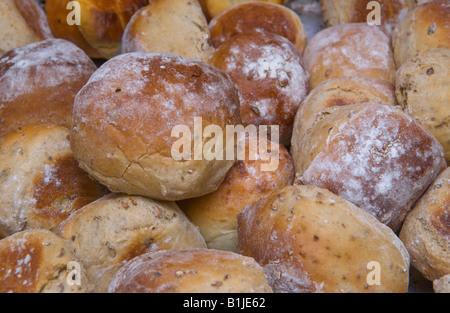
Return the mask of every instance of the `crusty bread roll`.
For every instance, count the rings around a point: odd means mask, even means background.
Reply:
[[[305,70],[300,53],[290,41],[279,35],[263,31],[250,31],[236,35],[220,46],[212,57],[210,63],[228,73],[239,90],[240,100],[240,115],[244,125],[279,125],[279,139],[280,143],[288,145],[290,141],[295,114],[300,104],[309,92],[309,73]]]
[[[210,18],[214,17],[221,13],[223,11],[233,6],[241,3],[253,1],[251,0],[200,0],[200,2],[204,11],[206,16]],[[258,1],[262,1],[277,4],[284,4],[288,2],[288,0],[255,0]]]
[[[449,21],[450,9],[450,2],[447,0],[435,0],[418,6],[406,16],[407,17],[396,26],[392,34],[392,42],[397,69],[411,57],[415,56],[418,52],[433,48],[450,48],[450,25]]]
[[[302,103],[296,113],[294,122],[292,140],[292,145],[299,145],[309,128],[311,128],[321,111],[334,106],[342,106],[350,104],[363,103],[378,103],[390,105],[396,105],[395,86],[387,81],[369,78],[353,77],[339,77],[324,81],[311,91]],[[295,152],[300,149],[297,147],[290,151]],[[293,155],[294,159],[298,156]]]
[[[424,277],[430,280],[435,280],[450,273],[450,168],[448,168],[439,175],[435,181],[417,203],[406,219],[402,227],[400,234],[400,238],[403,242],[411,255],[411,264],[421,272]]]
[[[109,292],[114,293],[270,293],[272,292],[262,268],[252,259],[232,252],[209,249],[189,249],[185,250],[158,251],[149,253],[136,257],[124,265],[115,276],[109,288]]]
[[[0,238],[4,237],[25,229],[34,228],[42,228],[55,231],[60,223],[68,217],[74,211],[104,195],[107,189],[88,177],[86,173],[79,168],[70,148],[69,130],[61,126],[47,124],[45,125],[29,125],[15,132],[9,133],[0,139]]]
[[[311,87],[312,89],[322,82],[332,78],[345,76],[352,77],[361,77],[381,79],[389,82],[394,83],[395,73],[395,67],[393,53],[391,47],[390,37],[381,27],[371,26],[365,23],[348,23],[327,28],[320,31],[309,41],[304,51],[303,58],[307,69],[311,76]]]
[[[443,148],[433,135],[422,125],[396,107],[387,105],[363,103],[330,108],[324,111],[307,133],[299,146],[293,145],[292,148],[297,150],[292,154],[298,156],[294,160],[297,180],[307,185],[314,185],[325,188],[367,211],[397,232],[405,217],[414,204],[442,170],[446,168]]]
[[[448,274],[434,281],[433,282],[433,289],[435,293],[450,293],[450,274]]]
[[[79,262],[68,243],[53,233],[46,230],[39,230],[33,229],[20,232],[6,238],[0,240],[0,293],[85,293],[91,291],[91,287],[86,278],[83,266]],[[72,264],[77,266],[71,267]]]
[[[407,114],[421,121],[439,141],[443,145],[447,161],[450,161],[450,77],[449,73],[450,65],[450,48],[434,48],[419,52],[416,56],[410,58],[401,66],[396,75],[396,94],[399,103]]]
[[[409,270],[409,255],[402,243],[391,230],[366,212],[325,189],[313,186],[288,186],[280,190],[275,191],[267,197],[253,203],[238,215],[238,227],[239,249],[242,254],[253,258],[263,267],[273,291],[286,293],[301,292],[323,292],[327,293],[346,292],[406,292],[408,288]],[[380,285],[370,283],[372,262],[377,262],[380,278]]]
[[[39,41],[53,37],[46,19],[45,13],[43,11],[34,0],[2,0],[0,3],[0,56],[9,50],[27,45]]]
[[[261,151],[263,145],[259,143],[259,150],[253,151],[247,139],[245,145],[245,159],[237,161],[228,173],[224,181],[216,191],[201,197],[180,201],[179,205],[193,223],[199,227],[201,233],[205,239],[208,248],[237,252],[237,214],[245,208],[245,206],[259,199],[272,191],[293,183],[294,175],[294,169],[292,160],[286,148],[282,145],[267,141],[264,145],[276,160],[261,160]],[[265,171],[264,165],[268,166],[273,161],[277,162],[269,171]]]
[[[42,123],[50,123],[62,125],[69,128],[71,124],[73,103],[75,96],[96,69],[95,65],[83,51],[70,42],[60,39],[49,39],[14,49],[4,54],[0,59],[0,136],[19,127],[29,124]]]
[[[208,60],[214,51],[208,42],[210,38],[207,21],[197,0],[155,0],[145,7],[141,9],[133,15],[125,30],[122,41],[122,52],[126,53],[131,52],[143,52],[147,53],[160,52],[167,52],[177,54],[183,57],[199,59],[204,61]]]
[[[300,53],[303,53],[307,40],[306,32],[300,19],[297,13],[287,7],[281,5],[264,2],[253,1],[246,2],[230,7],[212,19],[209,24],[211,36],[211,44],[216,48],[234,36],[243,32],[262,30],[280,35],[288,39],[296,46]]]
[[[45,9],[47,17],[48,24],[53,34],[57,38],[61,38],[69,41],[73,43],[83,50],[90,58],[100,59],[105,57],[102,54],[90,45],[80,31],[80,30],[77,24],[71,25],[67,22],[68,16],[71,12],[71,11],[67,9],[68,5],[72,0],[45,0]]]
[[[367,7],[371,0],[320,0],[322,8],[324,21],[325,25],[328,27],[346,23],[360,23],[370,21],[372,21],[371,16],[367,17],[375,8],[372,6]],[[385,26],[388,31],[392,31],[392,28],[406,16],[408,12],[412,10],[416,5],[416,0],[378,0],[380,7],[380,19],[381,25]]]
[[[106,292],[112,277],[125,262],[141,254],[152,251],[174,249],[206,248],[205,242],[197,228],[189,221],[181,210],[172,202],[163,202],[137,196],[129,196],[121,194],[109,194],[87,205],[72,215],[59,226],[58,235],[70,242],[74,249],[74,253],[79,257],[87,271],[89,281],[93,284],[95,292]]]
[[[227,74],[215,67],[199,60],[188,59],[172,54],[154,54],[128,53],[111,59],[95,72],[89,81],[78,94],[75,100],[73,115],[73,126],[71,132],[71,146],[81,167],[113,191],[139,195],[162,200],[178,200],[201,196],[216,190],[235,161],[229,160],[224,156],[223,160],[196,155],[198,148],[192,148],[198,140],[191,140],[191,134],[197,133],[194,128],[195,118],[201,119],[202,129],[210,125],[217,125],[222,129],[225,143],[225,126],[240,124],[238,91]],[[174,156],[175,144],[181,140],[185,142],[185,134],[179,135],[176,126],[182,127],[185,132],[190,131],[187,145],[191,150],[190,159]],[[207,143],[212,139],[204,136],[202,143]]]

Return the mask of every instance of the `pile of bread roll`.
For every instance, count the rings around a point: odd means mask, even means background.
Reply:
[[[75,5],[68,0],[1,0],[0,13],[0,292],[131,293],[332,293],[369,292],[402,293],[411,291],[411,271],[416,271],[438,292],[450,292],[450,142],[450,1],[380,0],[381,25],[368,25],[368,1],[343,1],[321,0],[324,28],[309,39],[300,15],[289,6],[296,1],[136,0],[77,0]],[[279,133],[239,137],[230,144],[224,131],[214,135],[234,148],[242,147],[245,154],[224,158],[173,157],[181,133],[175,130],[181,125],[192,133],[191,152],[214,137],[210,127],[247,126],[265,127],[278,126]],[[262,170],[268,162],[261,153],[277,155],[277,167],[269,171]],[[203,137],[195,136],[200,118]],[[257,141],[259,150],[252,149],[251,138]],[[216,147],[215,156],[226,153]]]

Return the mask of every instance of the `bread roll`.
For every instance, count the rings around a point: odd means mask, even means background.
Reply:
[[[109,292],[114,293],[271,293],[272,291],[260,266],[252,259],[232,252],[207,249],[190,249],[186,250],[160,251],[144,254],[133,259],[123,266],[115,276],[109,287]]]
[[[34,229],[20,232],[6,238],[0,240],[0,293],[85,293],[91,291],[91,287],[88,282],[83,267],[73,253],[69,244],[53,233],[46,230],[38,230]],[[76,267],[71,267],[72,264],[76,264]]]
[[[210,159],[196,153],[199,148],[192,149],[197,140],[191,140],[191,134],[198,133],[194,128],[195,117],[201,118],[202,130],[209,125],[219,126],[223,131],[225,143],[225,125],[240,125],[238,91],[226,73],[202,61],[187,59],[171,54],[154,54],[128,53],[111,59],[95,72],[89,81],[78,94],[75,100],[71,145],[81,167],[113,191],[145,196],[163,200],[178,200],[201,196],[216,190],[235,161],[216,158]],[[187,134],[186,127],[190,132],[187,147],[191,149],[191,160],[175,157],[173,149],[180,140],[185,141]],[[178,135],[176,126],[183,126],[184,134]],[[213,139],[204,137],[201,144],[209,143]],[[223,152],[219,146],[217,152]]]
[[[244,209],[246,205],[250,204],[274,190],[293,183],[294,175],[294,169],[292,160],[286,148],[282,145],[267,141],[264,145],[276,160],[265,160],[261,159],[260,155],[263,144],[259,144],[259,149],[255,151],[250,147],[251,143],[246,140],[245,145],[245,159],[237,161],[228,173],[224,181],[216,191],[201,197],[180,201],[179,205],[194,224],[198,226],[209,248],[237,252],[237,214]],[[265,171],[264,165],[268,166],[272,161],[276,161],[276,167],[269,171]]]
[[[122,42],[122,52],[126,53],[131,52],[143,52],[147,53],[158,52],[167,52],[177,54],[183,57],[203,60],[207,61],[215,50],[209,45],[209,38],[210,38],[207,21],[197,0],[155,0],[149,5],[141,9],[132,17],[125,30]]]
[[[398,101],[406,113],[420,121],[438,140],[443,145],[447,162],[450,161],[450,77],[449,73],[450,65],[450,48],[435,48],[419,52],[416,56],[410,58],[401,66],[396,75],[396,93]]]
[[[39,41],[53,37],[48,24],[47,23],[45,14],[43,11],[34,0],[2,0],[0,3],[0,56],[9,50],[27,45]]]
[[[409,58],[414,56],[421,51],[427,50],[431,48],[450,48],[450,25],[449,21],[450,9],[450,3],[446,0],[435,0],[418,6],[408,14],[406,18],[396,26],[392,34],[392,42],[395,60],[397,68],[404,64]]]
[[[79,257],[87,271],[89,280],[94,286],[94,292],[106,292],[111,279],[120,267],[127,261],[139,255],[151,251],[173,249],[206,248],[205,241],[196,227],[189,221],[181,210],[173,202],[161,202],[138,196],[129,196],[121,194],[109,194],[94,202],[87,205],[69,217],[58,229],[58,235],[70,242],[74,249],[75,254]]]
[[[238,4],[253,1],[251,0],[200,0],[200,4],[201,3],[206,15],[211,18],[216,16],[222,12],[223,11],[229,8]],[[262,1],[277,4],[283,4],[288,2],[288,0],[255,0],[258,1]]]
[[[359,23],[371,21],[371,16],[367,16],[374,10],[373,6],[367,6],[372,0],[320,0],[322,7],[323,14],[325,25],[328,27],[346,23]],[[416,0],[380,0],[376,2],[380,3],[380,19],[381,25],[385,26],[388,31],[392,31],[393,27],[406,16],[408,12],[412,10],[416,5]]]
[[[315,185],[329,190],[370,213],[397,233],[405,217],[414,204],[442,170],[446,167],[443,148],[427,129],[396,107],[379,104],[356,104],[330,108],[326,114],[323,113],[304,138],[299,146],[292,146],[297,157],[294,161],[298,180],[307,185]]]
[[[45,8],[48,24],[53,34],[57,38],[61,38],[69,41],[73,43],[83,50],[89,57],[98,59],[105,58],[102,54],[90,45],[80,31],[80,30],[77,24],[71,25],[67,22],[68,16],[73,11],[67,10],[68,4],[73,0],[45,0]]]
[[[96,69],[95,65],[83,51],[70,42],[60,39],[49,39],[8,51],[0,59],[0,136],[19,127],[29,124],[44,123],[50,123],[62,125],[69,128],[71,124],[73,103],[75,96]]]
[[[369,214],[327,190],[313,186],[287,186],[248,206],[238,215],[238,227],[239,249],[242,254],[254,258],[263,268],[274,292],[282,293],[315,292],[333,293],[342,292],[387,292],[394,293],[407,291],[409,275],[409,258],[407,250],[391,230]],[[382,279],[380,283],[372,282],[372,267],[375,261]]]
[[[411,264],[420,271],[424,277],[430,280],[435,280],[450,273],[450,168],[448,168],[442,172],[417,203],[412,211],[405,220],[400,233],[400,239],[403,241],[411,256]]]
[[[245,32],[235,36],[219,47],[211,59],[210,63],[228,73],[239,90],[240,100],[240,115],[244,125],[279,125],[279,139],[280,143],[288,145],[290,141],[295,114],[302,101],[309,92],[309,75],[303,65],[301,55],[292,43],[280,35],[262,31],[255,31],[251,32]]]
[[[246,2],[230,7],[212,19],[209,24],[211,36],[211,44],[216,48],[234,36],[243,32],[262,30],[280,35],[288,39],[296,46],[300,53],[303,53],[307,40],[307,36],[302,23],[297,13],[284,6],[265,2],[252,1]]]
[[[311,76],[311,87],[312,89],[322,82],[329,79],[343,76],[373,78],[385,80],[394,84],[395,72],[395,66],[391,46],[390,37],[382,28],[375,26],[370,26],[365,23],[348,23],[327,28],[320,31],[308,42],[303,55],[305,65]]]
[[[292,139],[292,145],[300,145],[302,139],[306,134],[309,128],[311,128],[321,111],[334,106],[342,106],[350,104],[363,103],[378,103],[390,105],[396,105],[395,86],[387,81],[375,79],[355,77],[339,77],[324,81],[311,91],[300,106],[295,116]],[[299,151],[298,146],[291,151]]]
[[[105,194],[108,190],[88,177],[86,173],[79,168],[70,148],[69,130],[61,126],[53,125],[29,125],[15,132],[10,133],[0,139],[0,238],[30,228],[40,228],[55,231],[59,224],[75,211]]]
[[[450,293],[450,274],[445,276],[444,276],[439,279],[435,280],[433,283],[433,288],[435,293]]]

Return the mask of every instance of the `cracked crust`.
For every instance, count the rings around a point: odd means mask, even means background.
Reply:
[[[83,268],[80,263],[80,273],[78,273],[81,285],[72,285],[68,283],[68,279],[69,275],[74,274],[73,270],[70,266],[69,262],[79,262],[73,253],[71,248],[65,241],[49,231],[43,230],[28,230],[17,233],[4,239],[0,240],[0,293],[85,293],[91,291],[91,287],[88,282]]]

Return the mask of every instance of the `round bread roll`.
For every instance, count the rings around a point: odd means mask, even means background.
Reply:
[[[385,80],[394,84],[395,74],[395,66],[391,46],[390,37],[382,28],[375,26],[370,26],[365,23],[350,23],[333,26],[319,31],[307,44],[303,57],[305,65],[311,76],[311,89],[315,88],[318,84],[329,79],[343,76],[373,78]]]
[[[207,21],[197,0],[155,0],[149,5],[141,9],[132,17],[125,30],[122,41],[122,52],[126,53],[131,52],[143,52],[147,53],[166,52],[177,54],[183,57],[203,60],[208,61],[214,50],[209,43],[210,38]]]
[[[277,4],[284,4],[288,2],[288,0],[200,0],[200,4],[201,4],[205,14],[209,19],[216,16],[222,12],[223,11],[229,8],[238,4],[253,1],[262,1]]]
[[[279,293],[318,292],[330,293],[345,292],[388,292],[392,293],[407,292],[409,276],[409,255],[402,243],[389,228],[364,211],[327,190],[314,186],[288,186],[247,206],[238,216],[238,227],[239,249],[242,254],[253,258],[263,267],[273,291]],[[370,269],[374,265],[382,279],[377,284],[376,273]]]
[[[392,36],[392,44],[394,52],[395,62],[398,68],[406,62],[411,57],[415,56],[418,52],[433,48],[450,48],[450,25],[449,21],[450,9],[450,2],[447,0],[435,0],[418,6],[408,14],[406,18],[399,23],[394,29]]]
[[[443,145],[447,162],[450,161],[450,77],[449,73],[450,65],[450,48],[434,48],[420,52],[414,57],[409,58],[400,68],[397,72],[396,77],[396,93],[398,101],[406,113],[420,121],[438,140]]]
[[[390,105],[396,105],[395,86],[387,81],[369,78],[351,77],[339,77],[324,81],[311,91],[300,106],[295,116],[292,139],[292,145],[300,145],[302,139],[306,134],[309,128],[311,128],[321,111],[334,106],[342,106],[350,104],[363,103],[378,103]],[[299,151],[299,147],[290,150],[293,152]],[[293,158],[298,158],[294,154]]]
[[[217,48],[234,36],[241,33],[250,31],[261,30],[277,34],[286,38],[293,43],[300,53],[303,53],[307,40],[306,32],[298,15],[292,10],[282,5],[264,2],[253,1],[246,2],[230,7],[212,19],[209,24],[209,28],[211,36],[211,44]]]
[[[292,154],[297,156],[295,160],[296,178],[305,185],[314,185],[325,188],[367,211],[397,232],[405,217],[414,204],[442,170],[446,168],[443,148],[427,129],[396,107],[379,104],[365,103],[330,108],[323,113],[303,139],[301,144],[292,146],[296,151]]]
[[[49,39],[8,51],[0,59],[0,136],[28,124],[45,123],[59,124],[69,128],[71,124],[73,104],[76,93],[79,91],[96,69],[95,65],[83,51],[70,42],[60,39]]]
[[[148,253],[137,257],[125,264],[114,277],[109,287],[109,293],[270,293],[272,292],[262,268],[252,259],[232,252],[209,249],[187,249],[183,250],[161,251]]]
[[[373,17],[369,14],[376,8],[370,4],[371,0],[320,0],[322,7],[324,22],[327,27],[333,26],[346,23],[354,23],[371,22]],[[415,8],[417,0],[378,0],[380,7],[380,21],[381,25],[385,26],[388,31],[391,32],[393,27],[406,16],[408,12]]]
[[[433,288],[435,293],[450,293],[450,274],[447,275],[442,277],[441,278],[434,281],[433,282]]]
[[[34,0],[2,0],[0,3],[0,56],[10,50],[53,37],[46,19],[45,13],[43,11]]]
[[[121,194],[109,194],[87,205],[73,214],[61,224],[57,232],[59,236],[70,242],[74,249],[74,253],[79,257],[87,271],[89,281],[94,285],[94,291],[103,293],[107,291],[110,281],[119,268],[127,261],[141,254],[152,251],[174,249],[206,248],[205,242],[197,228],[189,221],[181,210],[172,202],[161,202],[138,196],[129,196]]]
[[[421,272],[426,279],[435,280],[450,273],[450,168],[448,168],[439,175],[435,181],[417,203],[406,219],[403,225],[399,236],[408,250],[411,256],[411,264]]]
[[[73,253],[71,247],[62,239],[53,233],[46,230],[40,230],[34,229],[20,232],[0,240],[0,293],[84,293],[91,292],[91,287],[87,280],[83,267]]]
[[[205,133],[202,141],[198,140],[198,133],[210,125],[219,127],[224,130],[226,125],[236,125],[240,123],[238,91],[226,73],[200,60],[186,59],[173,54],[156,54],[128,53],[111,59],[95,72],[89,81],[78,94],[75,100],[73,115],[73,127],[71,131],[71,146],[81,167],[113,191],[145,196],[163,200],[178,200],[201,196],[216,190],[233,164],[235,160],[202,157],[197,155],[198,148],[192,148],[195,142],[197,147],[210,142]],[[182,156],[178,156],[177,144],[181,141],[185,143]],[[202,128],[198,127],[194,128],[196,118],[200,120]],[[191,140],[191,134],[196,135],[197,139]],[[223,152],[219,146],[217,153]]]
[[[216,191],[201,197],[180,201],[178,204],[192,222],[199,227],[201,233],[205,239],[208,248],[237,252],[237,214],[245,208],[245,206],[259,199],[272,191],[293,183],[294,175],[294,168],[292,160],[286,148],[282,145],[272,142],[258,143],[258,149],[251,147],[254,141],[245,140],[245,158],[238,160],[228,173],[224,181]],[[271,160],[261,158],[261,149],[270,150]]]
[[[45,8],[48,24],[53,34],[57,38],[61,38],[69,41],[73,43],[83,50],[89,57],[97,59],[104,58],[102,54],[90,45],[80,31],[80,30],[77,24],[71,25],[68,23],[68,19],[73,23],[68,15],[72,12],[77,12],[66,9],[72,0],[45,0]]]
[[[212,57],[210,63],[228,73],[239,90],[240,102],[240,113],[243,125],[279,125],[279,139],[280,143],[288,145],[290,141],[295,114],[300,104],[309,92],[309,75],[303,66],[301,55],[290,41],[279,35],[262,31],[248,31],[235,36],[219,47]]]
[[[107,189],[93,180],[83,171],[79,167],[70,148],[69,130],[61,126],[53,125],[29,125],[15,132],[9,133],[0,139],[0,238],[30,228],[40,228],[55,231],[60,223],[66,219],[71,213],[102,196],[106,193]]]
[[[127,25],[134,13],[143,7],[149,4],[149,0],[116,0],[111,3],[111,0],[77,0],[80,7],[80,25],[78,25],[79,30],[90,46],[96,50],[105,58],[109,59],[121,53],[122,36]]]

